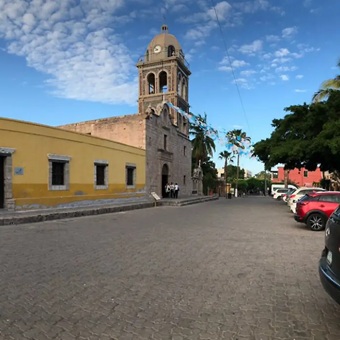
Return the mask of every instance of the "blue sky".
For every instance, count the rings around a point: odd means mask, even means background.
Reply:
[[[221,130],[243,129],[256,142],[270,136],[272,119],[284,117],[284,107],[309,102],[323,80],[333,77],[340,72],[336,67],[340,54],[340,0],[257,0],[251,1],[233,0],[227,1],[205,0],[62,0],[0,0],[0,116],[51,125],[57,125],[105,117],[136,113],[138,92],[136,63],[153,37],[160,32],[161,25],[166,22],[170,32],[178,38],[191,69],[189,97],[192,112],[196,114],[207,113],[209,125]],[[239,164],[255,173],[263,170],[263,165],[244,155]],[[225,147],[217,140],[217,151],[214,158],[218,167],[223,166],[217,155]]]

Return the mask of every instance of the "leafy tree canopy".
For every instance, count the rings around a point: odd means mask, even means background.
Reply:
[[[340,170],[340,91],[333,91],[326,102],[298,105],[287,107],[284,111],[291,112],[281,119],[274,119],[271,125],[275,128],[270,137],[255,144],[253,154],[265,163],[266,169],[279,164],[285,164],[286,169],[300,168],[304,167],[309,170],[315,170],[318,165],[322,171],[329,171]]]

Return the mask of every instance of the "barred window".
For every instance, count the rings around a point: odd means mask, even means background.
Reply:
[[[65,162],[58,162],[52,161],[52,186],[64,186],[65,184]]]
[[[94,163],[94,173],[95,189],[108,189],[109,182],[108,179],[108,161],[104,160],[96,160]]]
[[[69,190],[69,181],[70,163],[71,157],[62,155],[48,154],[49,166],[49,181],[48,186],[49,190]]]
[[[129,187],[134,187],[135,185],[135,179],[136,173],[135,175],[136,169],[136,168],[137,167],[128,165],[127,167],[126,165],[126,185]]]

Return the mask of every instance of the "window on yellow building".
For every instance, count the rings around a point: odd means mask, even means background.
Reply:
[[[96,167],[94,168],[95,174],[95,189],[107,189],[108,187],[108,162],[103,160],[96,160],[94,166]]]
[[[57,186],[61,185],[61,186],[65,185],[65,162],[53,162],[52,160],[52,186]]]
[[[126,165],[126,183],[127,187],[135,187],[136,177],[136,166],[131,164],[127,164],[129,165]]]
[[[62,155],[48,154],[49,166],[49,190],[69,190],[69,173],[70,169],[69,164],[71,157]]]

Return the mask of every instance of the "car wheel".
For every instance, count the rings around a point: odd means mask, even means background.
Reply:
[[[277,199],[279,201],[283,198],[280,196],[278,196]]]
[[[324,216],[320,214],[316,213],[312,213],[307,219],[307,226],[313,231],[320,231],[324,229],[325,228],[326,220]]]

